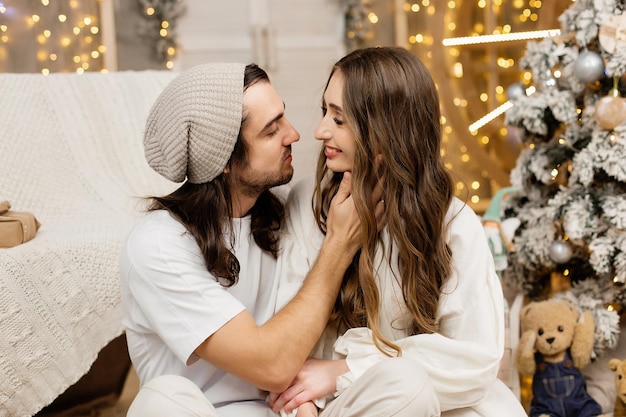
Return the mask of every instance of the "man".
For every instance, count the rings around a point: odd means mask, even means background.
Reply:
[[[299,135],[285,116],[285,106],[263,70],[255,65],[229,64],[207,64],[192,68],[182,73],[165,88],[154,104],[148,117],[144,141],[146,158],[151,167],[171,181],[185,183],[170,195],[153,199],[148,213],[129,235],[121,257],[121,286],[129,351],[142,386],[129,411],[128,416],[264,416],[273,414],[265,401],[267,391],[281,392],[287,388],[301,367],[326,325],[344,273],[359,246],[359,224],[349,192],[349,174],[331,206],[327,238],[318,259],[295,298],[272,318],[278,288],[274,276],[279,244],[278,238],[284,211],[282,201],[272,193],[271,188],[288,182],[292,176],[291,144],[299,140]]]

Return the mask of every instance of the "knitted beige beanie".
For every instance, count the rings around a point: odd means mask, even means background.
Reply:
[[[243,85],[245,65],[237,63],[214,63],[195,66],[181,73],[165,87],[153,105],[148,117],[144,137],[144,151],[147,162],[158,173],[173,182],[183,182],[186,177],[189,182],[198,184],[211,181],[221,173],[229,160],[237,140],[242,118]]]

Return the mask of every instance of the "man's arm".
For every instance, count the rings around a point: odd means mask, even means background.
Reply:
[[[328,223],[328,230],[320,254],[296,296],[272,318],[259,327],[248,311],[241,312],[204,341],[193,353],[228,372],[238,376],[265,390],[281,392],[287,388],[308,356],[327,323],[345,272],[360,245],[360,224],[350,194],[350,174],[346,172],[337,194],[332,202]]]

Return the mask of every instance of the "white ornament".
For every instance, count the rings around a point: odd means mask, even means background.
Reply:
[[[571,258],[572,254],[572,250],[571,246],[568,242],[561,240],[555,240],[550,247],[550,256],[552,260],[558,264],[562,264],[568,262]]]
[[[599,80],[604,74],[604,63],[601,56],[597,53],[592,51],[584,51],[579,55],[574,64],[573,73],[579,80],[585,83],[593,82]]]
[[[520,97],[525,96],[526,96],[526,91],[524,86],[523,83],[519,82],[518,83],[514,83],[509,86],[506,91],[506,95],[508,100],[514,100]]]

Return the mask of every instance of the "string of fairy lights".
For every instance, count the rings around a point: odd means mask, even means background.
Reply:
[[[11,62],[18,62],[24,64],[23,50],[34,50],[33,65],[24,65],[30,68],[36,66],[36,70],[44,74],[55,72],[67,72],[104,71],[103,56],[106,52],[106,48],[102,43],[98,3],[97,1],[88,2],[76,0],[40,0],[34,5],[15,0],[0,2],[0,63],[3,71],[17,70],[10,66]]]
[[[453,0],[396,1],[404,11],[403,19],[417,22],[414,26],[420,31],[411,33],[408,28],[404,41],[408,47],[419,45],[420,56],[431,69],[438,83],[449,80],[436,77],[442,70],[437,71],[432,61],[434,48],[444,47],[450,62],[448,74],[466,83],[474,81],[464,66],[461,56],[469,50],[473,52],[481,48],[488,54],[491,61],[485,64],[485,72],[491,71],[492,75],[499,71],[512,73],[524,51],[524,44],[519,42],[560,35],[559,29],[533,30],[539,18],[540,10],[545,4],[540,0],[478,0],[472,3],[474,16],[461,15],[459,9],[462,2]],[[476,161],[475,150],[459,139],[468,132],[488,154],[490,144],[498,134],[501,141],[510,140],[511,135],[507,126],[502,125],[497,129],[482,133],[481,129],[501,116],[513,106],[509,96],[522,92],[527,95],[533,94],[532,75],[529,71],[520,74],[518,79],[508,85],[499,80],[495,83],[485,83],[477,97],[464,95],[464,89],[458,89],[453,97],[448,97],[452,105],[457,108],[459,113],[465,114],[468,106],[480,101],[487,110],[484,115],[476,120],[467,120],[463,126],[453,125],[443,106],[442,119],[444,148],[442,152],[449,169],[464,172],[466,177],[456,182],[457,194],[467,194],[471,203],[484,209],[494,191],[507,184],[502,182],[498,183],[491,179],[488,171],[480,167],[481,163]],[[371,9],[369,1],[360,1],[360,11],[351,15],[363,17],[364,23],[352,22],[352,27],[370,28],[370,32],[361,34],[372,38],[372,28],[380,19]],[[437,13],[444,14],[444,38],[434,39],[432,25],[443,21],[432,19]],[[517,41],[516,54],[507,54],[495,48],[496,44],[504,44]],[[472,19],[469,33],[464,29],[463,36],[455,36],[460,29],[460,19]],[[461,128],[468,131],[460,132]]]

